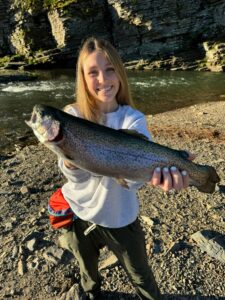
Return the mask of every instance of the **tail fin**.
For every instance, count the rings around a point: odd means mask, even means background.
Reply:
[[[220,179],[216,171],[213,167],[209,166],[201,166],[205,168],[205,172],[207,172],[208,176],[206,183],[203,184],[205,185],[198,185],[197,188],[199,191],[207,193],[213,193],[215,190],[216,182],[217,184],[220,180]]]

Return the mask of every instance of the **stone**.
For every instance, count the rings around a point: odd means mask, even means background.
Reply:
[[[12,252],[12,258],[15,258],[18,254],[19,250],[17,246],[14,246]]]
[[[30,269],[34,270],[38,269],[40,264],[39,259],[40,258],[36,258],[33,260],[28,262],[27,264],[27,268]]]
[[[32,252],[35,250],[35,245],[36,247],[37,242],[36,238],[32,238],[34,239],[29,240],[26,244],[27,249]]]
[[[215,232],[208,230],[204,230],[202,231],[198,231],[191,235],[191,237],[197,244],[203,252],[205,252],[212,257],[216,259],[217,259],[223,263],[225,263],[225,236]]]
[[[56,246],[52,246],[47,249],[47,250],[49,254],[53,255],[56,259],[61,260],[63,256],[64,252],[64,250],[60,248],[59,248]]]
[[[52,265],[57,265],[58,264],[58,260],[50,253],[46,252],[43,254],[43,256],[47,262],[54,264]]]
[[[224,60],[225,54],[225,43],[218,42],[212,43],[208,42],[204,42],[203,45],[203,46],[206,51],[205,57],[206,59],[206,64],[207,68],[213,72],[223,72],[225,69],[225,58]]]
[[[11,230],[13,227],[13,223],[12,222],[9,222],[5,223],[5,229],[7,230]]]
[[[24,260],[20,259],[18,263],[18,274],[22,276],[25,274],[26,270],[26,264]]]
[[[109,268],[109,267],[113,267],[118,264],[118,260],[116,256],[113,254],[111,255],[100,264],[99,269],[99,270],[103,270]]]
[[[26,186],[22,186],[20,190],[20,191],[23,195],[28,194],[30,193],[29,188]]]
[[[142,221],[148,225],[148,226],[152,227],[154,225],[154,221],[150,218],[146,216],[142,215],[141,216]]]
[[[79,286],[78,284],[74,284],[69,290],[69,291],[66,292],[62,294],[62,296],[58,299],[61,300],[77,300],[82,299],[79,296]]]

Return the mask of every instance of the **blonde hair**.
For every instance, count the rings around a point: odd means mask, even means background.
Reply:
[[[90,54],[95,51],[100,51],[105,54],[106,57],[113,66],[116,74],[120,82],[120,86],[116,98],[118,104],[123,105],[130,105],[134,107],[128,83],[126,72],[122,62],[117,52],[113,46],[107,41],[103,39],[94,37],[89,37],[83,44],[79,53],[77,64],[76,75],[76,103],[75,105],[78,109],[80,113],[84,118],[97,123],[101,122],[101,113],[97,106],[96,100],[90,94],[86,85],[83,69],[83,63],[86,57]]]

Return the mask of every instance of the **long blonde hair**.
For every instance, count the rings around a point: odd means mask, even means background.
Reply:
[[[96,101],[90,94],[86,85],[83,69],[83,63],[86,57],[93,52],[97,50],[102,52],[113,66],[118,77],[120,82],[120,86],[116,98],[118,104],[123,105],[130,105],[134,107],[128,83],[126,72],[121,59],[115,49],[111,44],[111,43],[103,39],[94,37],[89,37],[83,44],[79,53],[77,64],[76,75],[76,106],[81,114],[84,118],[97,123],[101,122],[101,113],[98,108]]]

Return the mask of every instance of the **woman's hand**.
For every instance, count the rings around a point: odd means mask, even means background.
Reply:
[[[77,169],[79,169],[68,160],[64,160],[64,164],[67,168],[72,170]]]
[[[182,170],[184,171],[179,171],[175,166],[170,168],[171,169],[164,167],[161,171],[161,169],[162,168],[158,167],[154,170],[152,178],[150,182],[149,183],[150,185],[157,186],[161,187],[164,191],[168,192],[172,189],[179,191],[188,187],[189,185],[189,176],[187,172],[188,171]],[[186,151],[189,155],[189,160],[193,160],[196,156],[190,152]]]

